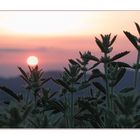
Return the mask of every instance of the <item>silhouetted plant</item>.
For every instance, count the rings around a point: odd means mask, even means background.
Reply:
[[[79,109],[79,113],[76,114],[75,118],[80,121],[81,121],[84,127],[91,127],[98,128],[102,128],[104,127],[103,124],[101,117],[102,113],[101,108],[104,104],[105,106],[105,98],[106,98],[104,94],[103,94],[99,91],[94,93],[92,89],[90,89],[90,94],[92,95],[84,97],[79,97],[77,102],[78,104]]]
[[[48,113],[55,108],[51,108],[51,109],[47,106],[50,106],[53,101],[52,97],[53,98],[55,96],[56,92],[52,93],[50,93],[50,90],[43,87],[43,86],[47,81],[51,79],[52,78],[44,79],[43,75],[43,71],[38,69],[38,66],[34,67],[29,67],[29,72],[25,72],[22,68],[19,67],[19,69],[22,75],[21,74],[22,79],[26,82],[26,89],[30,91],[31,92],[26,94],[26,95],[31,94],[34,98],[33,97],[33,101],[31,97],[30,99],[23,95],[19,95],[10,89],[6,87],[2,86],[0,86],[0,89],[9,95],[14,99],[13,101],[16,107],[14,107],[9,109],[9,107],[11,107],[11,101],[7,104],[5,104],[6,108],[8,108],[7,112],[3,112],[0,119],[0,123],[2,127],[30,127],[28,126],[35,127],[52,127],[51,124],[47,123],[47,119],[51,120],[48,118],[46,112]],[[27,115],[28,117],[28,118],[25,123],[25,126],[23,126],[24,120],[26,117]],[[29,105],[31,105],[30,106],[23,110],[23,108],[26,106],[23,104]],[[36,124],[36,118],[37,120],[39,119],[41,121]],[[10,121],[9,122],[5,120],[7,119]],[[23,114],[24,117],[22,117],[22,114]],[[24,112],[21,114],[20,112]],[[45,123],[44,125],[42,124]],[[16,120],[17,118],[17,122]],[[32,118],[32,122],[31,120]]]
[[[11,102],[8,106],[4,108],[4,110],[0,116],[0,127],[5,128],[17,128],[28,127],[27,124],[28,119],[30,112],[31,114],[32,108],[32,104],[26,105],[22,102],[23,103],[17,103]]]
[[[115,113],[117,116],[116,115],[119,125],[119,127],[124,128],[133,128],[138,126],[140,122],[139,121],[139,117],[140,117],[139,115],[140,111],[139,113],[140,101],[140,96],[136,95],[135,96],[133,92],[130,92],[126,93],[121,93],[117,95],[116,96],[114,100],[115,108]]]
[[[139,65],[140,59],[140,25],[139,27],[138,23],[135,23],[137,30],[139,34],[139,37],[137,37],[129,32],[128,31],[124,31],[125,36],[126,35],[130,42],[131,42],[138,52],[137,57],[136,64],[133,65],[134,70],[135,69],[134,84],[134,88],[138,87],[137,86],[137,84],[138,72],[140,68],[140,63]]]
[[[74,61],[73,60],[69,60],[70,64],[69,63],[69,68],[64,68],[65,71],[64,71],[62,76],[61,79],[58,79],[54,80],[55,82],[61,86],[62,86],[63,90],[62,92],[64,95],[65,103],[64,103],[66,108],[64,114],[65,114],[65,118],[67,126],[68,127],[73,128],[74,126],[74,111],[75,113],[74,108],[75,108],[74,105],[74,94],[78,91],[76,90],[80,90],[86,87],[84,86],[85,87],[79,86],[77,85],[79,85],[78,81],[80,80],[84,73],[80,71],[80,65]]]
[[[111,58],[111,57],[108,55],[112,52],[113,48],[112,46],[115,41],[117,36],[114,36],[111,40],[111,34],[105,35],[103,35],[101,34],[102,41],[100,40],[96,37],[95,36],[95,40],[102,53],[105,55],[101,57],[99,62],[97,63],[103,63],[104,65],[105,80],[106,86],[107,103],[108,109],[110,109],[111,104],[110,93],[111,95],[110,91],[111,89],[112,91],[112,87],[110,90],[109,80],[110,73],[108,72],[110,72],[109,69],[110,69],[109,66],[113,63],[118,64],[115,62],[113,62],[124,56],[128,54],[129,52],[127,51],[117,54]],[[125,63],[122,63],[122,66],[125,67]],[[116,80],[119,81],[120,81],[120,79]]]
[[[11,128],[79,128],[140,128],[140,96],[134,90],[137,86],[137,77],[140,66],[139,62],[140,58],[140,38],[137,37],[126,31],[123,31],[132,44],[134,45],[138,52],[137,61],[132,68],[128,63],[117,61],[121,58],[127,55],[130,51],[125,51],[117,54],[111,57],[111,53],[113,50],[113,44],[115,41],[117,36],[116,35],[111,38],[111,34],[103,35],[101,33],[101,40],[95,37],[95,41],[101,51],[103,55],[99,58],[94,55],[89,51],[83,53],[79,51],[80,58],[73,59],[69,59],[68,67],[64,67],[64,71],[58,79],[50,78],[44,78],[44,71],[37,66],[33,67],[28,66],[28,73],[20,67],[18,67],[21,73],[21,77],[24,81],[26,85],[25,90],[26,88],[27,94],[26,92],[27,97],[22,93],[18,94],[12,90],[4,86],[0,86],[0,90],[2,91],[11,97],[11,100],[2,102],[2,106],[0,108],[0,127]],[[135,69],[134,83],[134,87],[124,87],[117,92],[115,88],[123,78],[128,68],[131,68]],[[57,84],[60,88],[57,92],[52,92],[46,84],[50,79]],[[97,68],[101,63],[104,66],[103,71]],[[135,24],[140,36],[140,27],[136,22]],[[79,92],[84,92],[84,95],[80,95]]]
[[[27,84],[26,89],[30,91],[33,95],[34,96],[35,106],[37,103],[37,97],[41,98],[39,97],[43,95],[40,95],[40,92],[39,92],[44,84],[52,78],[44,79],[43,77],[43,73],[42,69],[39,69],[38,66],[32,67],[28,66],[29,70],[30,71],[26,73],[21,67],[18,67],[22,75],[21,76],[21,77],[26,83]]]
[[[8,88],[4,86],[0,86],[0,90],[4,91],[6,93],[14,99],[19,102],[23,99],[23,96],[21,95],[17,95],[15,92]]]

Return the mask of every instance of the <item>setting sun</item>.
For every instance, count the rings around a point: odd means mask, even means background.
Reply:
[[[38,58],[35,56],[29,56],[27,59],[27,64],[31,66],[34,66],[38,64]]]

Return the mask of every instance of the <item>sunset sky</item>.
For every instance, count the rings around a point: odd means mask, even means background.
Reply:
[[[128,40],[123,33],[123,30],[129,31],[137,36],[138,34],[135,27],[134,22],[140,23],[140,11],[0,11],[0,76],[8,77],[11,76],[15,76],[19,74],[17,67],[18,65],[26,69],[27,67],[26,60],[28,56],[33,55],[37,56],[39,60],[39,66],[45,70],[62,70],[67,63],[69,58],[74,58],[79,57],[79,51],[83,51],[82,52],[90,50],[97,56],[99,56],[100,52],[95,43],[95,36],[99,37],[100,34],[107,34],[112,33],[112,35],[118,35],[116,42],[114,44],[114,53],[127,50],[132,52],[122,60],[129,62],[128,63],[132,64],[136,57],[136,51],[135,49]]]

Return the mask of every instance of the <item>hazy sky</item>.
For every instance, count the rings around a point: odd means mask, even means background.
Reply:
[[[78,51],[86,51],[91,50],[96,56],[100,56],[100,52],[95,43],[95,36],[99,37],[100,34],[107,34],[112,33],[112,35],[118,35],[117,39],[114,45],[114,53],[126,50],[130,50],[131,54],[126,57],[123,60],[131,64],[136,59],[136,53],[135,49],[128,40],[123,33],[123,30],[127,30],[134,34],[138,34],[135,27],[134,22],[140,23],[140,11],[0,11],[0,76],[14,76],[18,74],[17,66],[21,66],[25,68],[27,67],[26,61],[27,57],[31,55],[36,55],[39,59],[39,65],[46,70],[56,70],[62,69],[67,63],[69,58],[79,57]]]

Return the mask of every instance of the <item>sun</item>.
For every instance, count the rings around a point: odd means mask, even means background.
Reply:
[[[29,56],[27,59],[27,64],[30,66],[34,66],[38,65],[39,60],[38,59],[36,56]]]

